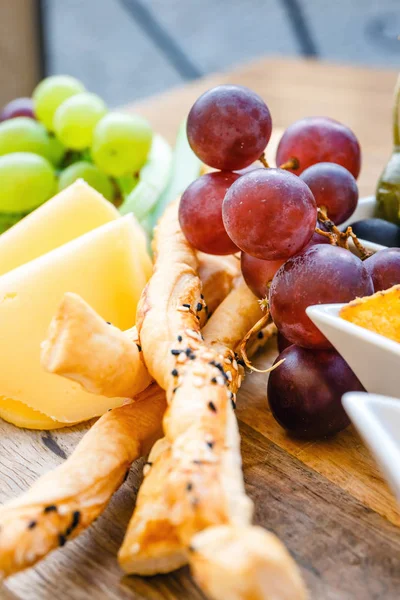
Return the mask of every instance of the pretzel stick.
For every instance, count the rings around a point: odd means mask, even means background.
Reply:
[[[101,417],[84,436],[71,456],[57,468],[43,476],[24,494],[0,508],[0,578],[6,577],[34,564],[50,552],[81,533],[101,514],[112,495],[123,481],[132,462],[147,453],[152,444],[162,433],[161,418],[166,406],[165,393],[154,383],[137,397],[135,401],[110,411]]]
[[[175,206],[166,212],[160,223],[156,236],[157,257],[154,272],[141,298],[139,309],[138,329],[145,360],[150,372],[158,383],[166,389],[168,406],[164,420],[164,430],[167,446],[154,460],[139,492],[136,508],[119,555],[120,564],[125,571],[146,574],[167,571],[183,563],[185,551],[196,533],[216,525],[226,524],[232,527],[249,527],[253,505],[245,495],[242,477],[237,424],[233,411],[234,394],[241,383],[242,378],[229,345],[231,328],[237,333],[253,305],[255,313],[251,325],[261,316],[257,301],[245,287],[241,285],[241,293],[247,293],[248,300],[242,304],[243,308],[240,312],[229,307],[225,324],[226,330],[210,322],[204,332],[205,338],[209,335],[215,344],[206,343],[202,338],[197,318],[200,308],[200,283],[196,273],[196,258],[178,226]],[[293,581],[292,598],[304,598],[304,590],[300,578],[287,578]],[[151,514],[149,507],[155,501],[162,508],[161,514]],[[285,554],[287,568],[297,573],[297,569],[287,554]],[[261,597],[267,598],[266,589],[268,582],[262,581]],[[260,554],[265,563],[269,562],[270,554],[266,550]],[[242,597],[250,597],[251,582],[249,582]],[[250,561],[252,569],[257,571],[260,562]],[[206,330],[219,331],[217,340]],[[160,538],[166,547],[160,552]],[[208,585],[199,580],[205,590]],[[255,540],[250,534],[248,540]]]
[[[49,372],[63,376],[79,383],[89,392],[109,397],[121,397],[132,398],[148,386],[152,380],[143,361],[136,328],[123,332],[107,323],[77,294],[66,293],[50,325],[48,337],[42,344],[41,364]],[[223,261],[218,261],[215,257],[199,253],[199,271],[201,275],[206,305],[213,311],[228,293],[239,273],[238,261],[232,257],[222,257]],[[206,310],[201,313],[204,322],[206,316]]]

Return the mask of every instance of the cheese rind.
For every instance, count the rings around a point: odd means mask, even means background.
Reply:
[[[105,319],[123,330],[132,327],[135,322],[137,302],[147,279],[139,258],[136,221],[129,215],[104,225],[0,277],[0,398],[19,401],[58,421],[70,423],[89,419],[123,403],[123,398],[108,398],[87,393],[78,384],[44,371],[40,363],[40,344],[46,337],[49,324],[65,292],[75,292],[85,300]]]
[[[38,208],[0,236],[0,275],[5,273],[54,249],[102,225],[118,218],[119,214],[115,207],[109,202],[104,197],[82,180],[78,180]]]

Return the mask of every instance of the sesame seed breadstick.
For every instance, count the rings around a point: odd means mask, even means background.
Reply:
[[[132,402],[108,412],[100,418],[84,436],[71,456],[57,468],[39,478],[28,491],[0,508],[0,579],[33,565],[50,552],[78,535],[90,525],[103,511],[113,494],[123,481],[133,461],[147,453],[154,442],[162,434],[161,417],[166,407],[165,394],[156,384],[152,384]]]
[[[63,376],[80,384],[89,392],[109,397],[121,397],[132,398],[148,386],[151,381],[141,353],[136,327],[124,332],[104,321],[81,297],[73,293],[66,293],[50,325],[47,339],[42,343],[41,364],[49,372]],[[206,305],[201,313],[201,322],[205,321],[208,311],[214,311],[230,290],[239,273],[239,263],[234,257],[222,257],[223,261],[217,261],[216,257],[198,253],[199,269]]]
[[[134,401],[103,415],[84,436],[71,456],[61,465],[38,480],[30,489],[15,500],[0,508],[0,578],[6,577],[36,563],[49,553],[84,531],[104,509],[112,495],[122,482],[132,462],[150,450],[152,443],[162,434],[162,417],[166,408],[165,392],[154,383],[134,397]],[[133,366],[142,370],[140,377],[150,383],[151,379],[140,358],[136,328],[124,333],[107,323],[78,295],[67,293],[51,325],[49,336],[43,346],[42,361],[51,372],[56,372],[81,383],[88,391],[111,395],[115,391],[122,396],[133,393],[135,382]],[[226,281],[221,268],[207,262],[206,256],[200,259],[206,287],[208,282]],[[234,262],[229,269],[231,283],[237,274]],[[222,299],[223,285],[214,297],[214,303]],[[162,446],[162,439],[151,451],[155,456]]]
[[[234,396],[241,383],[242,371],[234,361],[233,340],[237,344],[249,328],[247,316],[250,311],[254,319],[250,327],[261,317],[261,310],[256,299],[244,285],[230,293],[237,299],[231,303],[226,299],[226,314],[221,304],[219,322],[215,326],[211,318],[206,330],[207,342],[202,338],[195,308],[200,300],[200,282],[196,272],[196,256],[179,228],[176,207],[170,207],[160,222],[155,240],[157,256],[153,275],[141,297],[138,314],[138,330],[145,361],[152,376],[166,391],[168,406],[164,419],[165,449],[153,458],[138,495],[137,505],[119,554],[120,565],[127,573],[151,574],[168,571],[181,565],[195,535],[221,524],[233,528],[251,528],[252,503],[245,494],[241,470],[240,443],[236,419],[233,412]],[[305,598],[301,580],[292,586],[293,598]],[[297,570],[292,560],[287,556],[287,571]],[[250,581],[240,598],[250,598]],[[261,551],[261,562],[270,560],[269,552]],[[155,504],[162,509],[152,514],[150,506]],[[207,591],[207,583],[198,577],[199,584]],[[263,591],[262,599],[270,597]],[[250,566],[255,566],[255,561],[250,560]],[[245,296],[243,304],[237,301]],[[285,598],[276,594],[276,600]],[[288,581],[293,580],[288,572]]]

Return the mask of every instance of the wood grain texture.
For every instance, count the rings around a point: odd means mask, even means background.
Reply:
[[[248,376],[239,397],[237,413],[241,424],[242,450],[247,491],[256,504],[256,521],[279,535],[299,563],[315,600],[394,600],[399,597],[400,572],[400,513],[370,454],[352,428],[327,441],[320,442],[298,441],[288,437],[272,418],[267,406],[267,376],[253,373]],[[173,141],[177,125],[199,93],[220,81],[232,81],[253,87],[268,100],[278,130],[301,116],[316,114],[327,114],[349,124],[361,139],[364,148],[364,165],[361,183],[362,194],[373,192],[376,178],[390,151],[390,116],[391,92],[396,73],[332,66],[310,62],[267,59],[236,70],[231,75],[215,76],[140,104],[138,109],[150,119],[155,127]],[[116,554],[132,511],[141,477],[141,463],[133,465],[128,480],[115,495],[106,511],[87,532],[54,553],[35,568],[10,578],[0,589],[0,598],[15,600],[49,600],[55,598],[82,600],[89,598],[119,600],[205,600],[185,569],[168,576],[150,578],[124,577],[117,563]],[[59,464],[72,450],[86,429],[87,425],[47,433],[22,430],[0,421],[0,503],[16,496],[41,474]],[[269,365],[277,354],[273,342],[258,360],[259,365]]]

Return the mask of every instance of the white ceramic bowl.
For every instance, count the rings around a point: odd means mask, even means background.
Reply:
[[[375,207],[376,203],[375,196],[368,196],[370,197],[360,198],[356,209],[352,216],[344,223],[340,225],[341,229],[355,222],[363,219],[372,218],[375,213]]]
[[[400,401],[396,398],[390,398],[378,395],[352,392],[344,395],[342,401],[345,410],[376,459],[399,501],[400,501]]]
[[[344,358],[368,392],[396,397],[400,397],[400,344],[385,337],[342,319],[339,315],[340,310],[345,304],[328,304],[308,307],[306,311],[310,318]]]

